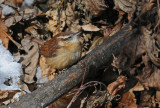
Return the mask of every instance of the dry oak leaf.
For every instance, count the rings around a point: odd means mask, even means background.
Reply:
[[[65,94],[61,97],[51,104],[50,104],[48,108],[67,108],[68,105],[73,97],[74,96],[70,94],[74,93],[78,88],[76,87],[74,88],[67,93]],[[73,106],[72,108],[77,108],[77,106],[75,107]]]
[[[74,33],[81,31],[81,26],[79,24],[79,19],[78,19],[74,21],[69,28],[68,31],[72,31]]]
[[[117,24],[112,30],[109,35],[110,36],[112,36],[120,30],[123,26],[123,24]]]
[[[118,77],[117,80],[108,85],[107,89],[110,94],[112,95],[116,95],[116,93],[120,90],[125,87],[125,85],[127,78],[126,77],[121,75],[121,76]]]
[[[129,108],[137,108],[138,107],[136,103],[137,100],[136,99],[134,94],[131,90],[123,94],[121,100],[118,105],[118,108],[126,108],[124,107]]]
[[[144,89],[143,85],[138,81],[136,85],[131,89],[129,90],[136,91],[143,91]]]
[[[11,17],[10,17],[5,20],[5,25],[7,25],[9,27],[15,24],[21,20],[22,20],[22,16],[18,15],[16,15]]]
[[[39,55],[39,48],[37,43],[33,42],[32,42],[29,40],[25,38],[21,41],[22,45],[22,49],[27,53],[25,54],[20,55],[21,59],[21,63],[24,69],[24,74],[25,72],[24,77],[24,82],[28,83],[29,84],[35,82],[34,79],[34,77],[36,73],[38,63]]]
[[[156,98],[158,105],[159,108],[160,106],[160,91],[156,91]]]
[[[35,6],[31,9],[32,8],[26,8],[20,11],[17,11],[19,12],[13,15],[15,16],[10,17],[5,20],[5,24],[9,27],[13,25],[14,25],[22,20],[24,20],[22,22],[25,20],[33,19],[34,18],[42,13],[42,11],[38,8]]]
[[[16,7],[20,7],[22,4],[24,0],[11,0],[14,4]]]
[[[67,8],[65,12],[66,14],[66,23],[69,28],[71,25],[74,21],[74,12],[70,3],[67,3]]]
[[[112,30],[111,27],[107,27],[103,26],[102,25],[101,30],[103,30],[103,32],[104,38],[103,36],[104,41],[108,39],[110,34],[111,34]]]
[[[8,31],[8,27],[6,26],[2,20],[0,20],[0,39],[1,39],[3,44],[6,49],[8,49],[9,40],[7,32]]]
[[[99,91],[95,91],[95,93],[94,93],[87,99],[87,103],[86,108],[92,108],[99,107],[103,107],[101,106],[105,103],[107,96],[107,91],[106,90],[102,91],[98,90]]]
[[[140,97],[138,103],[139,103],[139,107],[142,108],[146,107],[149,108],[156,108],[154,104],[155,103],[154,100],[152,100],[154,97],[153,93],[154,95],[153,91],[143,90],[145,91],[142,91],[139,97]],[[153,102],[153,103],[152,104],[152,102]]]
[[[8,28],[0,18],[0,39],[1,39],[3,44],[6,49],[8,49],[9,40],[10,40],[19,48],[21,48],[21,45],[17,42],[14,40],[13,39],[10,34],[7,33],[8,29]]]
[[[83,25],[82,28],[84,31],[99,31],[100,30],[97,26],[90,24],[86,24],[88,25]]]
[[[139,82],[137,82],[137,84],[127,92],[123,94],[121,100],[119,104],[118,103],[119,108],[125,108],[123,107],[132,108],[137,108],[138,107],[136,103],[136,101],[137,101],[133,92],[134,91],[143,91],[144,89],[143,85]]]
[[[103,37],[95,36],[92,42],[90,43],[92,44],[88,52],[86,53],[88,53],[94,49],[96,47],[102,43],[103,43]]]
[[[109,5],[108,7],[105,3],[105,0],[85,0],[85,2],[87,6],[88,10],[90,10],[90,13],[94,16],[98,16],[109,7]]]
[[[57,9],[53,11],[47,11],[46,14],[48,17],[52,17],[52,20],[49,20],[48,29],[55,35],[61,32],[65,26],[66,22],[66,16],[65,11],[61,11],[61,14],[59,18],[58,13],[58,9]]]
[[[132,10],[132,6],[134,6],[137,2],[139,0],[114,0],[115,7],[114,8],[119,10],[123,10],[125,12],[130,13]]]
[[[36,29],[36,26],[31,26],[27,28],[26,27],[25,32],[26,32],[34,36],[39,34],[37,33]]]
[[[19,90],[6,90],[4,91],[0,90],[0,106],[3,104],[8,104],[11,102],[7,100],[12,100],[15,94],[21,91]],[[9,102],[9,103],[8,103],[8,102]]]
[[[160,69],[156,67],[153,67],[153,71],[152,74],[148,77],[144,79],[143,77],[139,76],[137,76],[137,77],[142,84],[142,86],[143,84],[145,88],[149,90],[149,87],[152,87],[158,89],[156,90],[160,90],[160,79],[159,81],[160,75]]]

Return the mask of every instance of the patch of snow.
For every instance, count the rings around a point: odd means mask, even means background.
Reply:
[[[37,69],[36,77],[37,79],[37,83],[47,83],[48,81],[48,77],[42,78],[42,72],[39,66]],[[39,87],[40,87],[40,86],[39,85]]]
[[[0,7],[2,7],[2,14],[5,15],[14,14],[16,11],[11,7],[7,5],[1,4],[0,3]]]
[[[32,7],[34,3],[35,0],[24,0],[23,4],[22,5],[21,9],[25,9],[23,8],[27,6],[28,7]]]
[[[28,6],[32,6],[35,0],[24,0],[25,4]]]
[[[20,79],[20,75],[22,75],[22,69],[21,64],[20,64],[16,62],[15,62],[14,58],[10,52],[4,48],[4,47],[1,40],[0,41],[0,90],[20,90],[19,86],[18,85],[18,80]],[[7,85],[3,83],[9,79],[11,79],[11,81],[9,81],[10,86],[9,86]]]

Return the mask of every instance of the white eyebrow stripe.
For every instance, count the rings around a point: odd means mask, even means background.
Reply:
[[[65,39],[71,37],[69,36],[60,36],[57,38],[61,38]]]

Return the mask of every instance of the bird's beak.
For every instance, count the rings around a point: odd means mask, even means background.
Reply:
[[[77,32],[72,35],[77,36],[82,33],[81,31],[79,32]]]

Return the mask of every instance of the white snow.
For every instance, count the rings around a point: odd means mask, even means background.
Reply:
[[[19,78],[22,73],[22,71],[21,64],[17,63],[14,59],[14,58],[9,51],[5,49],[0,39],[0,90],[20,90],[20,88],[18,86],[18,82]],[[11,81],[9,81],[10,86],[4,84],[4,82],[8,80],[9,79],[11,79]]]
[[[32,6],[35,0],[24,0],[25,4],[28,6]]]
[[[22,8],[22,9],[26,6],[30,7],[34,5],[33,4],[35,0],[24,0],[24,1],[21,8]]]
[[[11,7],[7,5],[1,4],[0,3],[0,7],[2,7],[2,14],[5,15],[14,14],[16,11]]]
[[[48,77],[42,78],[42,71],[39,66],[37,69],[36,77],[37,79],[37,83],[47,83],[48,81]],[[41,85],[38,86],[41,87]]]

